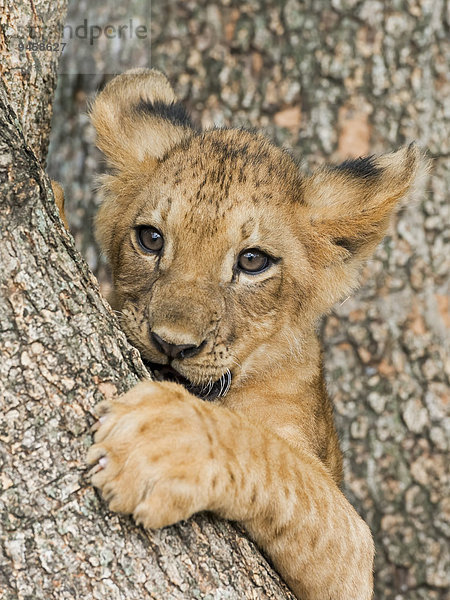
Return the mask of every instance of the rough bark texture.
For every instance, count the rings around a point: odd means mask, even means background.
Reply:
[[[63,17],[67,6],[67,0],[56,0],[52,2],[44,0],[31,0],[30,2],[9,0],[0,0],[0,76],[7,90],[10,103],[21,123],[28,145],[39,159],[45,162],[47,154],[52,110],[52,101],[56,78],[58,51],[29,51],[25,46],[30,43],[39,43],[52,44],[58,43],[63,25]]]
[[[136,528],[129,519],[109,513],[85,478],[85,451],[90,442],[91,409],[98,400],[127,390],[135,381],[147,375],[136,350],[128,345],[85,262],[74,248],[72,238],[62,226],[51,198],[50,183],[32,149],[42,153],[50,113],[41,109],[51,101],[55,56],[49,64],[41,61],[33,84],[34,94],[25,110],[21,95],[32,92],[17,72],[11,80],[8,74],[0,80],[0,370],[0,596],[1,600],[34,599],[173,599],[293,599],[291,594],[249,540],[230,524],[201,515],[183,524],[152,533]],[[45,12],[50,2],[31,6]],[[9,59],[6,51],[1,60]]]
[[[310,168],[326,159],[337,161],[353,156],[389,151],[415,138],[433,157],[433,173],[413,202],[397,219],[391,233],[365,271],[361,291],[338,308],[322,324],[330,392],[335,400],[337,422],[345,452],[347,495],[373,529],[376,543],[376,598],[391,600],[437,600],[449,597],[449,486],[445,466],[448,461],[448,365],[444,351],[445,328],[448,324],[448,259],[450,252],[445,230],[448,221],[449,153],[449,118],[444,109],[449,97],[449,17],[443,0],[397,0],[388,3],[375,0],[260,1],[154,1],[152,5],[152,66],[164,70],[197,120],[205,126],[222,124],[254,126],[286,146]],[[68,214],[79,247],[106,287],[107,278],[88,224],[96,208],[91,189],[95,173],[99,168],[98,155],[92,145],[93,134],[85,113],[86,99],[104,78],[83,76],[81,63],[78,75],[63,76],[57,96],[50,163],[51,173],[64,184],[69,200]],[[143,51],[141,65],[148,60]]]

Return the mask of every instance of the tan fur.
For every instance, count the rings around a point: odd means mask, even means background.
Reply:
[[[54,195],[55,203],[59,211],[60,217],[67,230],[69,227],[64,208],[65,201],[63,188],[61,186],[58,182],[52,180],[51,182],[52,190]]]
[[[213,130],[200,133],[176,115],[175,97],[163,74],[143,69],[116,77],[95,100],[92,112],[100,146],[114,170],[102,179],[103,203],[97,219],[97,236],[111,263],[114,282],[114,304],[128,337],[148,361],[163,363],[169,361],[151,340],[151,331],[172,344],[204,345],[196,356],[175,359],[171,366],[194,384],[208,384],[230,370],[233,376],[230,391],[212,404],[197,398],[176,382],[143,382],[117,401],[103,403],[99,410],[103,417],[87,460],[94,465],[93,484],[101,489],[112,510],[131,514],[147,528],[163,527],[205,509],[241,523],[268,554],[297,597],[303,600],[369,600],[372,596],[373,542],[368,528],[341,493],[342,459],[323,377],[321,353],[315,330],[319,317],[356,285],[362,264],[385,234],[393,208],[412,185],[420,162],[420,153],[414,146],[374,159],[333,167],[326,166],[309,176],[302,175],[290,156],[260,135],[239,130]],[[279,259],[257,276],[235,270],[240,251],[256,247]],[[145,253],[137,242],[135,226],[154,226],[164,234],[164,250],[160,256]],[[165,101],[167,108],[137,110],[142,97],[148,102]]]

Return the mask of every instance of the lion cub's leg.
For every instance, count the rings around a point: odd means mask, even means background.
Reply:
[[[175,383],[143,382],[115,402],[104,402],[100,407],[101,420],[87,461],[93,465],[93,484],[100,489],[112,510],[133,515],[137,522],[149,528],[163,527],[187,518],[198,511],[209,510],[231,520],[239,521],[266,552],[300,600],[370,600],[372,593],[373,544],[369,529],[340,491],[327,470],[317,458],[305,451],[293,447],[285,440],[239,413],[201,401]]]
[[[296,596],[302,600],[371,600],[373,592],[373,568],[374,546],[369,528],[342,494],[328,473],[315,457],[299,450],[295,451],[279,440],[271,439],[267,435],[265,447],[273,455],[267,463],[262,459],[253,477],[264,477],[264,483],[258,491],[265,496],[258,501],[247,494],[241,501],[254,503],[254,516],[241,522],[254,540],[265,550]],[[255,469],[255,465],[248,464],[247,469]]]

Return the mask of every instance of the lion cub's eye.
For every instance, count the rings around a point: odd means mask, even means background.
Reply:
[[[246,273],[255,274],[259,273],[265,270],[269,267],[272,262],[268,255],[257,249],[247,249],[240,253],[237,263],[238,268]]]
[[[164,239],[161,233],[156,228],[149,226],[138,226],[136,232],[137,230],[137,238],[139,243],[143,250],[147,252],[158,253],[162,250],[164,243]]]

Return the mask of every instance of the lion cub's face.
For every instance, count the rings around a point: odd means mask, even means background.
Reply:
[[[306,316],[302,304],[314,279],[313,273],[295,216],[300,202],[300,179],[289,158],[261,138],[242,131],[214,131],[192,138],[179,149],[174,150],[148,177],[137,196],[128,198],[129,206],[116,223],[113,268],[117,305],[122,314],[122,326],[130,339],[151,363],[168,364],[194,384],[205,386],[205,393],[224,393],[232,372],[235,385],[241,376],[268,369],[284,354],[300,350],[296,334]]]
[[[395,154],[323,169],[309,178],[302,176],[289,156],[258,135],[238,130],[214,130],[204,133],[195,131],[180,106],[174,102],[173,93],[161,74],[146,70],[118,77],[110,83],[94,103],[93,116],[100,143],[116,172],[103,178],[104,201],[97,220],[98,236],[111,262],[115,289],[115,307],[120,311],[122,327],[159,377],[177,379],[198,395],[212,400],[247,380],[281,367],[286,360],[301,360],[305,340],[318,317],[355,284],[359,267],[384,233],[391,208],[408,187],[418,155],[413,148]]]

